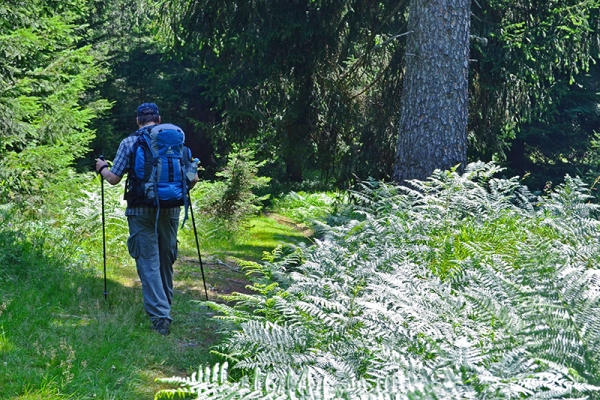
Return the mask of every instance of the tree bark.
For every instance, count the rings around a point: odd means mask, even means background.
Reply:
[[[468,70],[470,15],[470,0],[410,0],[406,58],[406,68],[403,86],[400,123],[393,179],[400,183],[412,179],[427,179],[435,169],[449,169],[459,164],[462,168],[466,164],[467,150],[468,90]]]

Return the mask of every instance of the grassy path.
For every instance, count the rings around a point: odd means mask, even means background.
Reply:
[[[0,260],[5,267],[0,267],[0,399],[151,399],[160,386],[154,382],[155,378],[176,375],[189,375],[200,366],[215,362],[208,350],[222,338],[210,311],[195,301],[205,299],[196,248],[180,247],[180,258],[175,267],[175,296],[172,313],[174,320],[171,335],[164,337],[152,332],[142,306],[141,290],[133,262],[111,267],[109,272],[108,299],[103,297],[103,280],[96,268],[85,271],[70,269],[51,257],[41,254],[30,260],[14,260],[15,270],[9,268],[11,260]],[[210,300],[218,300],[219,295],[244,290],[247,283],[244,273],[236,266],[231,257],[257,261],[264,251],[270,251],[279,244],[306,242],[305,234],[287,221],[263,216],[253,219],[247,242],[209,253],[202,252],[205,274]]]

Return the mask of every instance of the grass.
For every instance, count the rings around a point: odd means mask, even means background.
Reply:
[[[180,235],[180,256],[175,268],[175,299],[172,311],[174,321],[171,335],[164,337],[152,332],[143,308],[141,290],[133,261],[129,258],[124,244],[123,229],[116,229],[118,237],[109,237],[107,266],[108,294],[105,300],[101,258],[97,255],[86,259],[73,260],[77,243],[65,244],[65,248],[49,249],[42,241],[35,243],[43,234],[25,238],[15,230],[3,232],[0,240],[0,313],[0,399],[151,399],[161,387],[154,378],[178,375],[189,375],[199,367],[216,361],[210,353],[210,347],[221,340],[222,335],[209,310],[195,301],[206,298],[192,230],[185,228]],[[218,250],[201,243],[203,267],[209,299],[218,300],[218,295],[245,290],[248,282],[243,272],[232,262],[234,258],[256,261],[279,245],[308,243],[305,233],[288,219],[265,215],[251,219],[244,242],[227,241]]]
[[[261,261],[264,252],[270,252],[276,247],[280,245],[305,245],[310,243],[307,238],[311,233],[310,229],[301,224],[294,223],[291,219],[275,214],[269,214],[251,220],[247,228],[248,232],[247,238],[239,243],[231,242],[229,247],[224,249],[226,254],[233,257],[255,261]]]

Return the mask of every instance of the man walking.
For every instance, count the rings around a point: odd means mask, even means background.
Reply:
[[[129,229],[129,236],[127,244],[130,255],[136,260],[137,271],[141,281],[145,309],[150,318],[154,330],[163,335],[167,335],[172,321],[170,311],[173,295],[173,265],[177,256],[177,234],[179,222],[180,206],[162,207],[157,208],[141,204],[129,200],[125,213],[127,217]],[[150,128],[161,123],[158,107],[153,103],[144,103],[137,107],[137,116],[136,121],[139,129],[136,133],[124,139],[120,144],[111,169],[105,160],[98,159],[96,165],[97,172],[112,185],[118,184],[126,172],[132,177],[134,165],[134,153],[140,130]],[[197,172],[193,179],[187,183],[187,188],[191,189],[198,181]]]

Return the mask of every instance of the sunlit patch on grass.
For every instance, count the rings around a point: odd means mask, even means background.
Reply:
[[[0,353],[5,353],[10,351],[14,349],[14,345],[7,339],[6,334],[2,326],[0,326]],[[5,361],[4,365],[5,367],[7,363]],[[2,367],[1,364],[0,367]]]
[[[248,224],[248,233],[245,240],[238,243],[231,243],[226,252],[231,256],[238,258],[256,261],[261,260],[264,252],[270,252],[278,246],[284,243],[296,245],[306,244],[307,245],[311,243],[305,228],[294,224],[282,217],[276,217],[272,214],[254,217]]]
[[[90,317],[65,314],[58,314],[53,316],[56,318],[52,322],[54,326],[62,327],[77,327],[86,326],[90,324]]]

